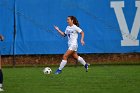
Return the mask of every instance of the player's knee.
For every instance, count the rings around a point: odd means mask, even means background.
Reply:
[[[63,55],[63,60],[67,60],[68,56],[67,55]]]

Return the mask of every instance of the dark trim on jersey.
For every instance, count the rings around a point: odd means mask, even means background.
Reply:
[[[66,37],[68,35],[64,33],[64,37]]]

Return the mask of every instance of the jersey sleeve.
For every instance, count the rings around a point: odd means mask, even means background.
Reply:
[[[75,30],[79,33],[83,32],[82,31],[82,29],[76,26],[75,25]]]

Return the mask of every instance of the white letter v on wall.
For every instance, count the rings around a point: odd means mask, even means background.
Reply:
[[[124,1],[112,1],[111,4],[111,8],[114,8],[115,13],[120,27],[121,32],[123,39],[122,41],[121,39],[121,46],[139,46],[139,40],[137,40],[138,35],[140,30],[140,1],[136,1],[136,5],[137,9],[133,24],[131,32],[129,31],[128,26],[126,22],[126,21],[122,7],[123,9],[124,5]]]

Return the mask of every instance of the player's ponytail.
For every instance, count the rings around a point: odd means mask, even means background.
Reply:
[[[79,27],[80,25],[76,17],[72,16],[68,16],[72,21],[73,19],[73,24],[74,24]]]

